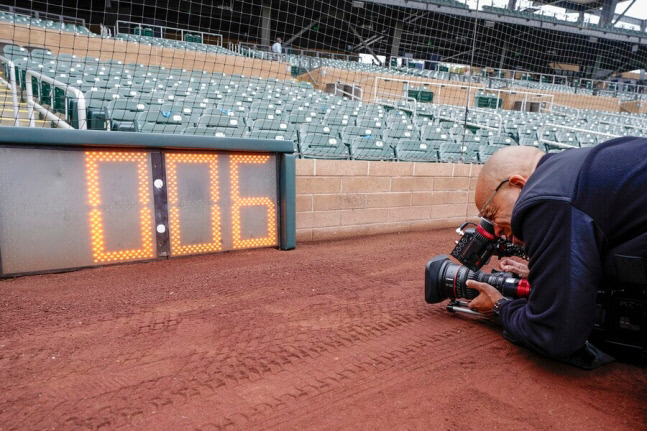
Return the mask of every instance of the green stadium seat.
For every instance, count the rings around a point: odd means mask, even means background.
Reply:
[[[401,161],[438,161],[438,154],[437,149],[431,142],[423,142],[415,140],[403,140],[398,141],[395,146],[395,154],[397,159]]]
[[[225,128],[246,129],[242,119],[237,117],[223,114],[218,114],[214,113],[212,114],[207,114],[203,115],[198,119],[197,124],[198,127],[213,128],[211,127]]]
[[[467,143],[463,144],[459,143],[442,143],[439,147],[439,157],[442,162],[464,162],[468,163],[473,162],[478,162],[478,150],[480,145],[477,141],[472,143]]]
[[[123,131],[136,131],[135,121],[140,113],[148,110],[148,106],[140,101],[118,99],[110,102],[106,109],[106,118],[110,125],[110,130]]]
[[[259,120],[276,120],[281,118],[282,111],[279,109],[260,109],[256,110],[250,110],[247,114],[245,121],[250,126],[254,121]]]
[[[297,141],[297,134],[296,130],[293,125],[282,119],[278,118],[279,119],[260,119],[255,121],[251,124],[250,129],[252,132],[257,131],[266,131],[279,132],[281,136],[283,136],[285,140],[290,140]]]
[[[346,114],[331,113],[324,118],[325,123],[331,126],[339,126],[343,127],[351,125],[352,126],[356,125],[355,120],[356,117],[352,117]]]
[[[370,160],[394,160],[395,156],[393,148],[380,138],[372,136],[359,136],[352,139],[350,147],[350,154],[353,159]]]
[[[300,143],[300,151],[303,157],[310,158],[346,159],[350,157],[349,149],[339,138],[330,135],[316,134],[308,134],[303,136]]]
[[[358,127],[371,128],[381,129],[387,126],[383,118],[376,117],[370,116],[358,116],[355,123]]]
[[[294,125],[298,125],[308,123],[321,123],[322,116],[318,116],[315,112],[307,111],[292,111],[286,118],[287,122]]]
[[[178,134],[182,133],[189,124],[189,117],[183,115],[179,113],[167,112],[163,112],[159,110],[151,110],[142,112],[137,116],[135,124],[138,131],[145,133],[165,133]]]
[[[341,131],[341,137],[344,143],[351,144],[354,139],[358,137],[372,137],[379,138],[381,141],[383,132],[382,129],[367,128],[358,126],[345,126]]]
[[[499,146],[506,146],[515,145],[517,144],[511,137],[507,136],[493,136],[489,138],[489,143],[490,145]]]
[[[384,131],[385,138],[392,139],[399,139],[414,140],[419,138],[419,132],[417,128],[411,124],[398,123],[389,128]]]

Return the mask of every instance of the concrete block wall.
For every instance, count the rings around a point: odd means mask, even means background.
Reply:
[[[296,167],[296,199],[297,241],[314,241],[391,232],[419,230],[457,226],[467,218],[475,218],[478,212],[474,206],[473,190],[481,165],[405,162],[390,162],[298,159]]]

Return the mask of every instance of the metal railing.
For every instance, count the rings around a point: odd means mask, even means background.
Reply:
[[[85,27],[85,21],[83,18],[73,17],[51,13],[47,12],[37,11],[25,8],[18,7],[6,5],[0,5],[0,11],[4,10],[10,13],[24,15],[28,16],[32,16],[38,19],[43,19],[62,22],[70,22]]]
[[[500,113],[490,110],[486,110],[475,108],[467,108],[467,113],[473,113],[471,112],[482,113],[491,116],[498,117],[498,127],[488,126],[488,125],[470,121],[466,120],[464,124],[475,126],[481,128],[496,130],[500,133],[502,129],[504,121],[503,122],[503,117]]]
[[[555,114],[569,115],[569,112],[559,112],[558,110],[554,110],[554,108],[564,109],[570,111],[575,111],[575,113],[579,118],[581,111],[581,110],[577,108],[572,107],[565,105],[560,105],[553,103],[551,112]]]
[[[20,126],[19,112],[18,95],[17,91],[19,87],[17,86],[16,81],[15,64],[10,60],[4,56],[0,56],[0,62],[6,64],[9,71],[9,82],[8,82],[0,76],[0,82],[7,86],[11,90],[12,101],[14,116],[14,126]]]
[[[26,96],[29,127],[35,127],[34,108],[49,120],[55,122],[56,126],[60,128],[71,129],[75,128],[69,124],[40,104],[35,102],[32,87],[32,77],[37,79],[40,87],[40,81],[45,82],[56,88],[62,89],[66,95],[69,93],[77,100],[77,111],[78,129],[84,130],[87,129],[85,96],[80,90],[65,83],[61,82],[41,73],[27,69],[26,72]],[[51,96],[53,99],[55,91],[51,91]],[[65,103],[66,107],[67,112],[67,103]]]
[[[173,40],[177,40],[166,37],[171,32],[177,34],[178,31],[183,42],[186,34],[194,35],[199,34],[203,44],[208,44],[212,45],[223,46],[223,36],[220,34],[211,33],[200,31],[194,31],[186,29],[163,26],[150,24],[146,24],[121,20],[117,20],[116,22],[114,35],[116,36],[122,33],[127,34],[136,34],[130,31],[134,29],[139,29],[139,36],[145,36],[142,31],[146,28],[148,28],[159,31],[159,35],[155,35],[155,31],[151,37]],[[207,43],[214,38],[218,43]]]
[[[285,55],[301,56],[310,57],[318,59],[332,59],[350,61],[358,61],[358,55],[334,53],[334,52],[321,51],[297,48],[293,48],[289,46],[282,48],[282,54]],[[271,48],[265,45],[245,42],[239,42],[236,44],[231,43],[232,47],[230,49],[239,54],[248,55],[250,51],[256,51],[259,53],[269,52],[271,55]]]
[[[336,96],[339,95],[345,96],[349,98],[354,101],[355,100],[363,100],[363,91],[360,85],[354,84],[347,84],[340,81],[336,81],[334,85],[334,93]],[[347,86],[351,88],[351,93],[348,92],[343,88]],[[356,95],[356,89],[359,93],[359,95]]]

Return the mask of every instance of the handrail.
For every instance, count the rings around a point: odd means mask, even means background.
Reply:
[[[348,84],[344,83],[339,80],[335,82],[335,95],[339,93],[346,95],[353,101],[357,99],[361,101],[363,100],[363,91],[361,86],[354,84],[356,83]],[[346,85],[350,86],[352,90],[352,94],[347,92],[342,88]],[[355,89],[359,90],[360,95],[358,96],[355,95]]]
[[[549,112],[553,113],[553,109],[551,108],[557,107],[562,108],[566,108],[570,110],[576,111],[576,114],[579,118],[581,110],[580,109],[571,107],[564,105],[555,104],[553,103]]]
[[[17,90],[15,70],[15,64],[10,60],[4,56],[0,56],[0,60],[6,63],[9,68],[9,83],[0,76],[0,81],[7,86],[11,90],[14,115],[14,126],[20,126],[19,112],[19,108],[17,96]]]
[[[26,8],[19,7],[6,5],[0,5],[0,10],[6,10],[11,13],[16,14],[26,15],[31,17],[33,15],[37,19],[42,19],[41,16],[45,18],[54,21],[65,22],[65,20],[72,22],[79,23],[81,24],[75,24],[85,27],[85,19],[82,18],[56,14],[48,12],[38,11],[33,10]]]
[[[467,107],[468,112],[473,112],[482,113],[495,116],[499,118],[499,123],[498,121],[499,126],[496,128],[490,126],[482,125],[479,123],[465,121],[465,124],[475,125],[481,128],[496,129],[500,133],[503,126],[503,116],[497,112],[490,110],[486,110],[475,108],[471,108]]]
[[[29,127],[35,127],[34,108],[35,108],[48,119],[56,122],[57,127],[68,129],[73,129],[73,127],[39,104],[34,101],[31,78],[34,77],[41,81],[46,82],[55,87],[63,90],[66,94],[71,93],[77,99],[78,121],[78,128],[82,130],[87,130],[85,95],[80,90],[69,85],[61,82],[41,73],[27,69],[25,77],[26,84],[26,93]]]
[[[298,48],[294,48],[289,46],[284,49],[283,54],[298,56],[303,56],[321,59],[325,58],[337,60],[352,61],[351,58],[357,58],[357,56],[346,54]],[[259,51],[262,52],[267,51],[271,52],[271,47],[265,45],[239,41],[238,44],[239,48],[245,48],[249,50]]]
[[[205,35],[212,37],[215,37],[219,42],[215,45],[223,47],[224,42],[224,38],[221,34],[211,33],[200,31],[194,31],[186,29],[170,27],[158,25],[150,24],[146,24],[121,20],[117,20],[115,26],[115,37],[122,32],[119,31],[119,23],[124,24],[133,25],[140,29],[140,33],[139,36],[144,36],[142,33],[143,28],[147,27],[150,28],[155,28],[160,29],[161,39],[167,39],[164,37],[167,30],[179,31],[181,36],[183,42],[185,33],[190,34],[201,34],[202,44],[207,44],[205,41]]]

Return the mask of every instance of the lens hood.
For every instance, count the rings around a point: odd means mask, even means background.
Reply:
[[[444,272],[443,268],[449,261],[449,257],[446,255],[438,255],[427,262],[425,276],[425,298],[426,302],[431,304],[441,302],[448,297],[444,294],[442,278]]]

